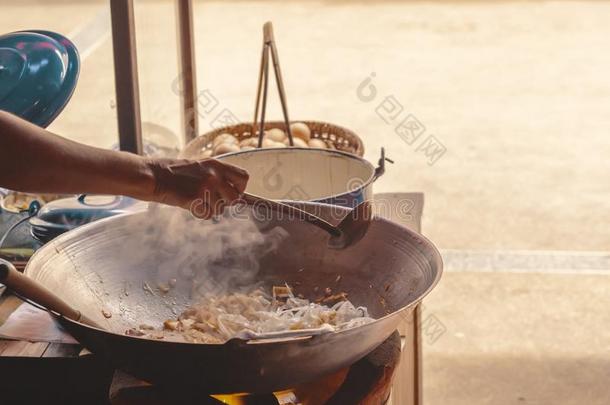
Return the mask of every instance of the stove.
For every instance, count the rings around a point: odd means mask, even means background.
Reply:
[[[396,332],[371,353],[351,366],[335,373],[285,391],[266,394],[207,395],[202,393],[183,393],[161,389],[136,379],[122,372],[115,372],[110,391],[110,405],[172,405],[176,404],[189,405],[218,405],[222,404],[241,405],[347,405],[355,404],[368,405],[388,404],[394,373],[399,363],[401,350],[400,335]]]

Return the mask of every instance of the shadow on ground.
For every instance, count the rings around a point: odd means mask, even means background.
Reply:
[[[477,405],[492,404],[528,404],[597,405],[608,404],[610,400],[610,387],[607,380],[610,375],[610,359],[588,358],[556,358],[525,356],[463,356],[458,358],[442,355],[427,358],[426,371],[428,376],[435,376],[425,380],[425,400],[427,404]]]

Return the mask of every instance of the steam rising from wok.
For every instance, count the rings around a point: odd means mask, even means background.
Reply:
[[[154,265],[148,271],[148,284],[154,294],[155,290],[162,294],[178,283],[191,283],[191,299],[213,295],[222,295],[234,292],[250,291],[257,286],[257,277],[260,258],[276,249],[283,238],[287,237],[287,232],[279,226],[261,232],[261,222],[253,218],[251,213],[233,208],[228,208],[224,216],[215,220],[201,220],[191,215],[186,211],[156,207],[150,210],[153,219],[140,240],[126,243],[124,247],[136,254],[154,254]]]

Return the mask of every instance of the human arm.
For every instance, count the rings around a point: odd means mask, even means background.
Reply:
[[[78,194],[82,193],[124,195],[147,201],[154,201],[187,208],[197,199],[203,199],[212,210],[208,216],[218,214],[224,206],[237,200],[246,187],[248,176],[244,170],[213,159],[199,160],[165,159],[151,159],[125,152],[118,152],[84,145],[59,136],[8,113],[0,111],[0,186],[18,191],[36,193]]]

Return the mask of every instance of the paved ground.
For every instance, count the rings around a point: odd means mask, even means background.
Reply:
[[[610,400],[610,388],[607,381],[610,370],[610,312],[610,280],[608,276],[452,272],[446,273],[438,287],[425,302],[424,318],[424,391],[426,404],[476,405],[495,404],[575,404],[608,404]],[[440,335],[439,321],[447,331]]]

